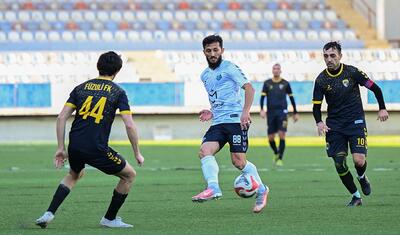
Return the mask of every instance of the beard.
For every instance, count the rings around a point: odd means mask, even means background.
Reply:
[[[222,56],[219,56],[218,60],[217,58],[217,62],[213,63],[207,58],[206,57],[209,66],[211,69],[215,69],[221,64],[222,60]]]

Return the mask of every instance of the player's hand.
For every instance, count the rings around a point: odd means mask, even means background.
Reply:
[[[293,114],[293,121],[296,122],[297,122],[299,118],[299,114],[298,113],[294,113],[296,114]]]
[[[138,153],[135,157],[137,162],[139,166],[143,166],[145,158],[144,160],[144,158],[141,153]]]
[[[64,150],[66,149],[57,149],[57,150],[54,157],[54,164],[57,169],[59,169],[63,167],[66,160],[67,160],[68,156],[66,151]]]
[[[211,120],[213,116],[212,112],[209,110],[203,109],[205,110],[201,110],[199,114],[199,120],[203,122]]]
[[[243,112],[240,119],[241,123],[240,123],[242,131],[243,130],[245,130],[249,129],[251,122],[250,113],[246,112]]]
[[[379,109],[377,120],[380,120],[382,122],[386,121],[389,117],[389,115],[386,109],[381,109],[380,111]]]
[[[324,122],[320,121],[322,122],[317,123],[318,132],[319,136],[326,135],[327,131],[328,133],[330,129]]]
[[[261,110],[260,113],[260,117],[264,119],[266,118],[266,111],[265,110]]]

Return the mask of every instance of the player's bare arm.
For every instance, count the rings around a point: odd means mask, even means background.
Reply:
[[[56,127],[56,132],[58,145],[54,158],[54,164],[57,169],[61,168],[64,164],[68,157],[67,153],[65,149],[65,128],[67,119],[71,116],[75,109],[69,106],[64,106],[57,118]]]
[[[244,130],[248,129],[250,125],[251,121],[250,114],[250,109],[253,102],[254,95],[255,91],[253,87],[250,83],[245,83],[242,88],[245,90],[245,101],[241,117],[241,128]]]
[[[144,158],[141,153],[139,148],[138,141],[138,137],[137,130],[136,126],[134,122],[131,114],[121,114],[121,116],[125,125],[126,130],[128,138],[131,144],[136,160],[139,166],[142,166],[144,162]]]

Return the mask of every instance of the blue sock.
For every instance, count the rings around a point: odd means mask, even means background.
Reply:
[[[354,196],[358,198],[361,198],[361,196],[358,190],[356,192],[352,194]]]
[[[204,178],[207,183],[208,187],[213,187],[211,188],[219,189],[218,179],[219,167],[214,156],[210,155],[209,155],[202,158],[201,161],[202,166],[201,166]]]
[[[247,173],[254,176],[256,181],[260,184],[260,188],[259,189],[260,191],[264,191],[266,189],[266,185],[264,185],[258,173],[257,169],[255,165],[249,161],[248,160],[245,166],[242,170],[243,173]]]

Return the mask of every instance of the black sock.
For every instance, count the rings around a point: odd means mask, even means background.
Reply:
[[[282,159],[283,158],[283,154],[285,149],[285,139],[280,139],[279,150],[279,159]]]
[[[70,189],[66,186],[64,184],[60,184],[57,189],[55,193],[47,211],[51,211],[54,215],[55,213],[64,200],[68,195],[70,193]]]
[[[357,165],[355,166],[357,173],[359,177],[363,176],[364,172],[365,173],[367,166],[367,161],[365,161],[364,165],[362,167],[358,167]]]
[[[274,153],[275,154],[279,153],[278,152],[276,145],[275,140],[269,140],[269,142],[270,146]]]
[[[357,190],[357,188],[353,180],[353,177],[349,170],[345,175],[339,177],[344,185],[351,194],[355,193]]]
[[[123,204],[128,194],[124,194],[118,193],[114,188],[113,195],[113,196],[108,209],[104,217],[109,220],[114,220],[119,210]]]

